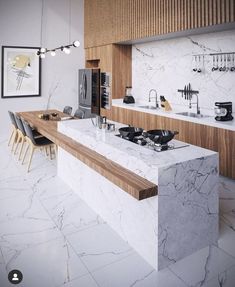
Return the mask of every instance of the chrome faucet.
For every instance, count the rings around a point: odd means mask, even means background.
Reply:
[[[194,93],[195,96],[196,94],[197,99],[196,103],[193,103],[191,102],[192,96],[188,99],[190,99],[189,102],[189,108],[191,109],[192,108],[192,104],[196,104],[197,114],[200,114],[199,102],[199,98],[197,93]]]
[[[154,98],[155,98],[155,100],[156,102],[155,101],[156,105],[155,107],[158,108],[159,107],[158,104],[157,95],[157,91],[155,89],[151,89],[149,92],[149,102],[151,102],[151,99]],[[151,96],[152,91],[153,92],[156,94],[153,96]]]

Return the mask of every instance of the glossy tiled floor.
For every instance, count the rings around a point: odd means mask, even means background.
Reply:
[[[18,286],[29,287],[50,287],[54,286],[77,287],[123,287],[127,286],[166,287],[204,286],[211,287],[235,287],[235,181],[228,181],[221,177],[220,190],[220,235],[218,246],[207,247],[159,272],[154,270],[96,214],[56,176],[56,162],[48,160],[41,153],[35,153],[30,174],[25,172],[26,167],[19,164],[14,156],[10,152],[5,140],[0,140],[0,287],[14,286],[7,281],[7,273],[14,268],[22,271],[24,278]]]

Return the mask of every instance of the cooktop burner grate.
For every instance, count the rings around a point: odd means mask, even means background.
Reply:
[[[185,144],[175,140],[172,140],[170,143],[161,145],[162,144],[157,144],[150,140],[145,138],[141,135],[142,136],[137,136],[132,139],[127,138],[129,137],[124,137],[119,134],[116,135],[116,136],[121,138],[139,145],[144,146],[151,148],[156,151],[159,152],[176,149],[188,146],[190,145],[186,144]]]

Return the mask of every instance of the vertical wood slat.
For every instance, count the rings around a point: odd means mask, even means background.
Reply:
[[[218,3],[216,3],[220,0],[214,0],[216,1],[212,1],[212,8],[213,6],[212,11],[214,12],[212,12],[213,14],[212,25],[216,25],[214,24],[217,23],[218,20],[218,24],[220,24],[220,20],[219,22],[220,16],[220,11],[217,11],[218,5]]]
[[[226,0],[226,8],[225,17],[225,21],[227,24],[230,20],[230,15],[229,11],[230,5],[230,0]]]
[[[85,47],[91,47],[115,43],[121,41],[136,39],[162,34],[219,24],[233,22],[235,21],[235,0],[117,0],[113,1],[107,0],[85,0],[84,3],[84,26],[85,36],[84,34]]]
[[[230,0],[230,22],[231,22],[235,21],[235,5],[234,0]]]
[[[226,0],[222,0],[224,1],[221,1],[220,5],[221,3],[221,22],[224,23],[225,23],[225,19],[226,19],[225,15],[226,9],[225,10]]]
[[[202,16],[201,13],[201,0],[197,0],[197,4],[198,14],[198,25],[196,26],[201,27],[202,26],[202,22],[201,17]]]
[[[161,0],[158,0],[158,35],[162,34],[161,33]]]
[[[181,27],[181,20],[180,22],[181,18],[180,20],[181,11],[180,8],[181,10],[180,4],[180,0],[177,0],[177,31],[180,31]]]
[[[202,27],[205,26],[205,1],[202,0],[201,3],[201,25]]]
[[[194,27],[194,16],[193,18],[194,12],[194,0],[190,0],[190,26],[192,30]]]

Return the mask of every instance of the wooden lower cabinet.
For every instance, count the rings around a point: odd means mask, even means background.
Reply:
[[[175,138],[182,141],[198,146],[219,152],[220,172],[221,175],[234,179],[235,179],[235,132],[233,131],[223,129],[200,124],[160,116],[142,112],[139,112],[127,109],[116,107],[112,107],[111,118],[113,120],[125,124],[129,124],[134,126],[143,128],[147,130],[152,129],[167,129],[172,130],[179,131],[179,134]]]

